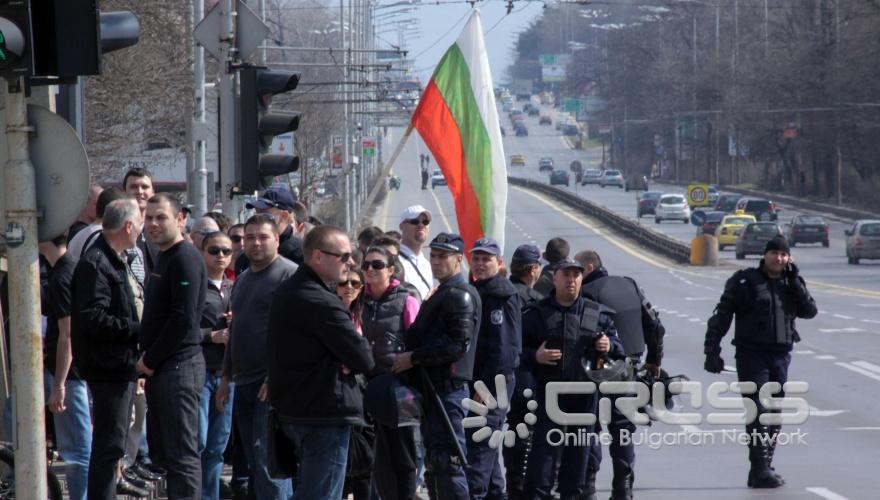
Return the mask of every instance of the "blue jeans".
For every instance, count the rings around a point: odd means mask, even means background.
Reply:
[[[295,444],[299,465],[297,473],[296,490],[293,499],[298,500],[313,500],[338,499],[342,498],[346,470],[351,429],[350,425],[303,425],[282,423],[284,434]]]
[[[470,496],[466,474],[463,466],[457,456],[453,439],[444,423],[441,411],[431,398],[427,406],[425,415],[421,425],[422,435],[426,452],[425,464],[426,468],[426,481],[430,497],[442,500],[450,499],[469,500]],[[467,448],[464,429],[462,423],[465,413],[461,401],[470,395],[467,383],[457,388],[451,386],[445,387],[435,384],[437,391],[454,431],[454,438],[465,453]]]
[[[199,449],[202,465],[202,499],[207,500],[219,500],[220,477],[223,467],[223,454],[230,435],[232,420],[232,404],[234,393],[234,387],[230,385],[230,396],[223,412],[218,411],[214,402],[217,389],[220,384],[221,377],[211,374],[207,374],[201,396],[199,414]]]
[[[55,437],[58,451],[67,466],[65,473],[70,500],[87,500],[87,491],[88,475],[92,436],[91,425],[91,416],[88,391],[85,381],[68,379],[65,383],[65,411],[53,415],[55,430]],[[54,379],[50,373],[46,371],[45,376],[49,388],[54,385]]]
[[[292,493],[292,484],[289,479],[281,480],[274,480],[269,475],[267,467],[266,442],[269,405],[267,401],[259,401],[257,397],[262,382],[237,386],[234,394],[233,413],[241,439],[241,446],[245,453],[253,480],[255,497],[260,500],[288,500]]]

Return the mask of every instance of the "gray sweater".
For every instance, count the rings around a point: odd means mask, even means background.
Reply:
[[[293,275],[298,266],[287,259],[279,256],[272,264],[258,272],[254,272],[250,269],[243,272],[235,281],[231,296],[232,324],[229,341],[225,354],[223,374],[239,385],[261,382],[265,379],[267,372],[267,336],[270,307],[277,288],[284,281]]]

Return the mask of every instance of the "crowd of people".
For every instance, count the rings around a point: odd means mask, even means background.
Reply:
[[[615,366],[638,366],[652,377],[662,377],[663,327],[641,288],[629,277],[610,275],[595,250],[573,253],[564,238],[552,238],[542,253],[535,245],[519,245],[507,261],[497,241],[483,237],[467,249],[460,235],[440,232],[430,239],[432,212],[417,204],[404,210],[396,228],[365,227],[352,244],[345,230],[313,221],[287,190],[270,188],[248,206],[256,213],[238,225],[214,211],[195,218],[172,195],[154,192],[150,173],[138,168],[126,173],[120,188],[92,189],[88,205],[69,232],[39,246],[46,272],[43,297],[48,407],[53,415],[56,445],[67,466],[70,499],[108,499],[120,494],[147,497],[154,481],[164,476],[169,498],[338,499],[352,493],[355,499],[412,499],[423,486],[431,498],[477,499],[596,498],[596,476],[602,457],[598,440],[587,446],[554,447],[544,436],[553,431],[598,432],[598,427],[558,425],[546,413],[544,384],[621,373]],[[613,406],[608,432],[613,438],[611,500],[633,498],[634,446],[618,439],[634,425]],[[535,413],[532,398],[540,409],[531,436],[507,447],[486,443]],[[559,395],[558,408],[569,413],[596,413],[601,395]],[[720,340],[731,320],[713,323],[713,339]],[[233,464],[232,484],[220,481],[224,463]],[[717,357],[718,345],[707,341],[707,354]],[[464,426],[469,411],[482,425]]]

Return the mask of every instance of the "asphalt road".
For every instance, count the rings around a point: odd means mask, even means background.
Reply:
[[[638,445],[635,496],[642,499],[699,499],[800,498],[857,499],[876,498],[880,480],[873,468],[880,445],[880,314],[880,286],[865,274],[876,274],[878,267],[867,265],[845,273],[846,263],[841,256],[841,272],[818,276],[809,284],[822,313],[814,319],[797,323],[802,340],[793,353],[789,380],[806,381],[810,386],[804,397],[812,410],[805,422],[782,427],[791,439],[800,434],[804,441],[779,447],[774,464],[788,484],[777,490],[751,490],[745,486],[748,467],[746,447],[724,441],[724,430],[741,431],[741,426],[707,424],[708,404],[698,409],[688,397],[681,398],[677,411],[698,412],[703,420],[695,425],[656,425],[638,428],[652,439],[677,440],[677,444]],[[529,242],[541,247],[553,236],[566,237],[574,250],[595,249],[611,272],[634,277],[659,309],[667,331],[665,367],[672,374],[683,374],[706,385],[715,381],[733,382],[736,376],[729,371],[716,376],[702,371],[704,330],[726,279],[738,268],[731,263],[711,269],[679,265],[658,256],[636,250],[611,229],[583,216],[559,208],[557,203],[541,195],[512,186],[509,193],[505,254],[510,256],[517,245]],[[377,210],[374,222],[385,229],[396,228],[403,208],[419,202],[434,213],[431,235],[456,228],[451,197],[446,187],[420,191],[418,154],[425,151],[418,140],[410,140],[393,171],[403,179],[401,190],[392,192]],[[506,137],[506,153],[528,154],[530,164],[524,169],[536,173],[538,156],[551,156],[567,165],[576,153],[566,149],[551,126],[542,129],[530,122],[529,138]],[[634,195],[590,187],[585,190],[591,198],[611,207],[634,203]],[[808,278],[820,270],[823,257],[823,249],[797,248],[795,255]],[[606,451],[599,482],[602,498],[610,488],[610,462]],[[724,341],[722,357],[733,367],[733,348]],[[830,252],[841,249],[840,241],[833,241]],[[693,232],[693,226],[675,225]]]

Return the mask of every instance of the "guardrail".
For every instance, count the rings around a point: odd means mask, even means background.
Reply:
[[[576,209],[587,215],[597,219],[610,226],[616,231],[631,240],[650,249],[679,262],[685,263],[690,261],[690,246],[666,235],[639,224],[604,207],[566,191],[529,179],[513,177],[508,177],[508,183],[534,190],[547,195]]]

